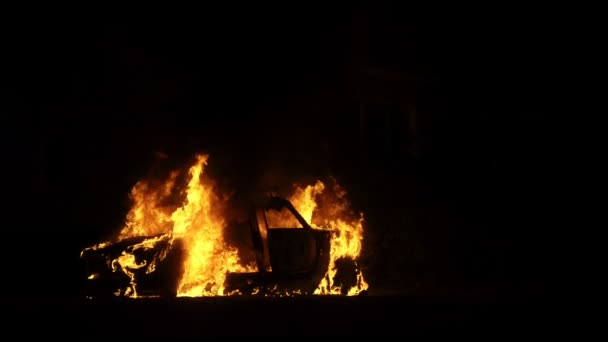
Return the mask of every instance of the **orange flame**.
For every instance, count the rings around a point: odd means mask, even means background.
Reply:
[[[129,237],[157,235],[163,233],[171,232],[172,225],[170,213],[169,209],[161,205],[161,204],[172,192],[178,172],[175,171],[171,173],[168,181],[160,187],[156,188],[152,186],[146,181],[141,181],[135,184],[129,196],[133,202],[132,208],[127,215],[127,221],[125,226],[119,234],[118,240],[122,240]]]
[[[183,239],[187,253],[184,263],[184,273],[178,288],[178,296],[208,296],[224,294],[224,283],[226,272],[245,271],[246,267],[240,265],[236,249],[225,244],[223,237],[225,223],[224,219],[218,215],[221,202],[210,185],[204,185],[201,181],[201,174],[209,156],[198,156],[196,164],[189,169],[191,177],[187,190],[187,201],[185,205],[173,212],[171,219],[174,223],[173,231],[174,237]]]
[[[241,265],[235,248],[224,243],[223,234],[226,224],[221,215],[223,203],[215,193],[211,182],[202,180],[203,171],[208,159],[208,155],[197,155],[195,164],[189,170],[190,177],[186,191],[186,202],[181,206],[174,210],[168,205],[163,204],[173,193],[178,171],[172,172],[168,180],[158,188],[145,181],[137,182],[130,194],[133,205],[127,216],[127,222],[118,235],[117,241],[140,236],[154,236],[131,248],[110,262],[113,271],[121,271],[131,279],[130,287],[115,294],[137,298],[137,289],[134,271],[147,266],[146,273],[154,272],[157,263],[163,260],[166,255],[160,255],[148,265],[137,262],[133,252],[140,248],[153,248],[156,242],[169,237],[171,245],[178,239],[182,240],[185,253],[182,276],[178,286],[177,296],[208,296],[225,295],[223,286],[226,272],[236,272],[251,271],[254,267]],[[107,247],[109,241],[87,248],[82,252]]]
[[[297,187],[289,200],[311,226],[318,228],[322,227],[332,229],[332,237],[330,241],[330,261],[327,273],[313,294],[346,294],[350,296],[358,294],[362,291],[367,290],[369,286],[365,280],[361,270],[358,266],[356,277],[356,283],[348,289],[344,289],[334,281],[337,274],[337,260],[342,259],[347,259],[353,262],[357,262],[361,252],[363,236],[363,213],[354,218],[350,211],[349,204],[346,197],[346,192],[334,181],[332,192],[324,192],[326,186],[319,180],[314,185],[310,185],[303,188]],[[322,201],[322,205],[317,204],[317,200]]]
[[[172,172],[167,181],[160,185],[153,185],[145,180],[136,183],[130,194],[133,205],[127,216],[125,225],[118,235],[116,241],[137,237],[150,237],[126,250],[116,258],[108,261],[113,271],[123,272],[130,280],[130,287],[118,290],[117,294],[132,297],[138,297],[135,271],[141,269],[148,273],[154,272],[158,264],[166,257],[166,253],[158,254],[151,262],[137,261],[134,252],[140,249],[146,250],[154,248],[161,241],[169,241],[170,247],[179,239],[184,252],[182,273],[177,290],[177,296],[216,296],[226,295],[224,285],[227,272],[254,272],[255,266],[241,264],[236,249],[225,242],[223,234],[226,227],[223,211],[224,202],[215,192],[212,182],[203,176],[209,155],[197,155],[195,164],[190,167],[184,203],[177,206],[168,204],[176,191],[175,186],[179,171]],[[330,190],[320,181],[305,187],[296,187],[289,199],[301,216],[315,228],[324,227],[332,230],[329,269],[313,294],[340,294],[355,295],[368,288],[360,267],[356,268],[356,282],[345,285],[336,280],[339,260],[349,260],[356,264],[361,253],[363,234],[363,214],[353,215],[350,210],[345,191],[334,181]],[[85,249],[81,252],[105,248],[112,243],[106,242]],[[294,227],[286,222],[282,227]],[[89,279],[97,278],[93,273]]]

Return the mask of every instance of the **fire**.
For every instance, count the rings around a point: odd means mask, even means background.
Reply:
[[[246,267],[240,265],[236,249],[226,245],[223,239],[223,232],[226,225],[224,220],[219,214],[218,206],[222,203],[214,193],[212,187],[201,182],[201,177],[203,169],[207,162],[208,156],[198,156],[196,164],[190,168],[191,179],[188,184],[186,204],[178,209],[171,215],[171,219],[174,223],[173,232],[175,238],[182,238],[187,252],[184,263],[184,273],[178,288],[178,296],[201,296],[224,295],[224,290],[223,286],[226,272],[245,271]]]
[[[226,293],[224,285],[227,272],[255,272],[256,266],[243,264],[238,256],[237,249],[225,242],[224,235],[227,225],[224,215],[225,202],[217,193],[212,181],[203,175],[209,155],[197,155],[194,163],[189,169],[186,188],[179,187],[180,172],[175,171],[170,174],[167,180],[161,183],[142,181],[135,184],[130,193],[133,204],[127,215],[126,223],[112,242],[104,242],[82,250],[81,257],[88,252],[118,246],[127,246],[111,257],[107,253],[107,266],[114,272],[120,272],[128,278],[129,286],[117,290],[116,294],[131,297],[142,296],[138,292],[137,275],[155,272],[173,247],[183,252],[177,287],[177,296],[217,296],[235,294],[240,292]],[[315,229],[331,229],[329,268],[314,293],[322,295],[337,294],[355,295],[369,288],[358,263],[362,248],[364,215],[351,213],[345,192],[333,179],[328,187],[321,181],[302,187],[295,187],[289,200],[305,220]],[[349,264],[356,280],[344,282],[340,278],[341,267],[345,262]],[[94,273],[89,276],[90,280],[99,278],[100,274]],[[282,227],[295,227],[286,222]],[[142,255],[150,257],[148,262]],[[299,294],[295,292],[287,295]]]
[[[144,180],[136,183],[130,194],[133,205],[127,216],[126,224],[120,232],[115,242],[119,242],[129,238],[152,236],[122,252],[119,256],[109,262],[113,272],[122,271],[130,280],[130,287],[116,293],[132,297],[138,297],[135,271],[145,268],[146,273],[154,272],[157,266],[166,256],[166,252],[155,256],[151,263],[137,262],[135,251],[153,249],[159,241],[169,239],[170,247],[179,240],[184,251],[183,271],[178,287],[177,296],[209,296],[224,295],[223,285],[226,272],[235,272],[252,271],[252,266],[241,265],[237,254],[237,250],[224,242],[223,234],[226,224],[221,215],[223,203],[215,193],[211,181],[203,181],[203,171],[208,159],[208,155],[197,155],[195,164],[190,168],[185,203],[176,209],[166,203],[174,193],[174,188],[179,172],[172,172],[168,180],[159,186],[153,186]],[[109,246],[109,241],[84,249],[81,256],[87,251],[100,249]]]
[[[315,198],[323,192],[325,188],[325,186],[321,181],[317,181],[314,185],[310,185],[303,188],[297,186],[294,192],[289,199],[290,201],[306,221],[310,224],[312,223],[313,212],[314,212],[317,206],[316,200]]]
[[[333,180],[334,185],[331,191],[325,192],[326,187],[323,182],[318,181],[313,185],[309,185],[303,188],[298,186],[290,197],[290,201],[312,227],[319,228],[328,228],[332,230],[332,236],[330,242],[330,261],[327,273],[313,294],[339,294],[356,295],[369,288],[361,270],[357,265],[355,282],[349,289],[335,281],[338,271],[338,261],[345,260],[356,263],[361,253],[363,236],[363,214],[355,216],[349,211],[349,204],[346,197],[346,192]],[[322,202],[321,206],[317,201]]]
[[[172,226],[171,217],[171,213],[167,207],[160,205],[171,195],[177,177],[179,173],[175,171],[170,174],[168,181],[157,188],[145,181],[141,181],[135,184],[130,194],[133,205],[127,216],[127,223],[118,236],[118,240],[122,240],[126,238],[140,236],[150,236],[170,232]]]

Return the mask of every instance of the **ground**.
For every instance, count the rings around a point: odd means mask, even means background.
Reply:
[[[462,335],[497,336],[524,331],[540,332],[551,323],[552,315],[547,314],[552,306],[539,299],[507,298],[476,296],[446,297],[370,296],[353,297],[317,297],[274,298],[254,297],[181,298],[169,300],[152,299],[99,301],[82,299],[68,301],[40,300],[26,300],[18,307],[17,313],[27,316],[35,329],[27,329],[26,333],[45,332],[45,336],[72,336],[82,339],[92,337],[189,337],[270,335],[311,336],[319,335],[328,336],[411,336]],[[520,310],[523,304],[527,310]]]

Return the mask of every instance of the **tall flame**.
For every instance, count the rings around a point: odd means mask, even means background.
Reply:
[[[178,175],[178,171],[172,171],[167,182],[159,187],[151,186],[147,181],[138,181],[131,191],[130,197],[133,202],[133,206],[127,215],[127,221],[124,228],[119,232],[118,240],[122,240],[126,238],[140,236],[150,236],[169,232],[172,228],[171,213],[167,207],[160,204],[171,195]]]
[[[131,280],[127,289],[119,289],[117,293],[131,297],[137,297],[136,273],[150,273],[155,271],[158,264],[168,256],[166,248],[149,262],[137,258],[135,252],[152,251],[161,243],[177,247],[176,241],[184,251],[181,277],[177,286],[177,296],[211,296],[226,295],[224,285],[227,272],[254,272],[255,266],[241,264],[236,249],[226,243],[223,235],[227,225],[223,215],[224,202],[216,193],[212,182],[203,176],[209,155],[197,155],[195,162],[189,169],[187,186],[185,190],[183,204],[175,203],[176,187],[179,172],[173,171],[163,184],[153,184],[147,181],[141,181],[135,184],[130,194],[133,205],[127,216],[126,224],[117,236],[115,243],[130,238],[146,238],[107,262],[114,272],[122,272]],[[305,220],[314,228],[331,230],[329,268],[313,294],[340,294],[355,295],[369,288],[358,263],[362,247],[364,214],[351,214],[345,191],[333,179],[329,188],[322,181],[303,187],[295,187],[289,200]],[[345,259],[355,265],[356,281],[344,283],[338,279],[339,266]],[[84,249],[82,253],[108,247],[113,243],[106,242]],[[282,227],[291,227],[286,220]],[[95,279],[98,275],[92,274],[88,279]],[[284,218],[278,216],[279,222]]]
[[[188,184],[186,204],[178,209],[171,215],[171,219],[174,223],[173,230],[174,237],[183,239],[185,248],[187,252],[184,263],[184,273],[178,287],[178,296],[197,296],[224,295],[224,283],[226,272],[244,271],[245,267],[240,265],[236,249],[229,246],[224,242],[223,232],[226,225],[224,219],[219,215],[221,202],[212,190],[211,185],[201,183],[201,174],[209,156],[197,156],[197,163],[190,168],[191,179]]]
[[[324,192],[326,188],[323,182],[317,180],[316,184],[303,187],[296,187],[294,192],[289,199],[305,220],[313,227],[319,228],[324,227],[332,230],[330,244],[330,261],[327,273],[313,294],[339,294],[356,295],[369,288],[360,267],[357,267],[355,284],[347,289],[335,281],[338,270],[338,260],[349,260],[356,263],[360,256],[362,248],[364,218],[362,213],[357,216],[351,214],[345,191],[334,181],[332,191]],[[322,205],[318,205],[317,201],[323,201]]]
[[[155,236],[125,251],[109,263],[113,271],[121,271],[131,279],[130,287],[117,293],[132,297],[137,297],[137,287],[134,270],[146,267],[146,273],[154,272],[157,263],[166,258],[165,254],[160,255],[149,264],[137,262],[134,253],[138,249],[152,249],[160,240],[169,238],[171,246],[180,239],[184,252],[183,273],[179,282],[177,296],[209,296],[224,295],[223,283],[227,272],[251,271],[254,267],[241,265],[238,257],[237,250],[224,242],[223,234],[226,224],[221,214],[223,203],[215,193],[211,182],[201,180],[209,155],[197,155],[195,164],[190,168],[185,203],[173,210],[174,206],[165,203],[173,194],[178,172],[174,170],[166,182],[159,186],[152,186],[148,181],[139,181],[133,188],[130,194],[133,205],[127,216],[127,222],[118,235],[116,242],[129,238],[145,236]],[[106,247],[111,244],[107,242],[86,249],[82,252]]]

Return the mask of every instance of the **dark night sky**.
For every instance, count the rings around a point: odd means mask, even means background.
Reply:
[[[112,24],[86,20],[16,27],[13,81],[18,111],[33,128],[34,158],[23,163],[32,163],[42,224],[37,225],[36,235],[56,246],[40,248],[42,254],[67,267],[56,271],[72,280],[79,249],[120,226],[128,205],[126,196],[131,186],[147,172],[157,151],[165,151],[176,166],[184,163],[197,150],[211,153],[214,170],[228,184],[247,194],[270,165],[277,165],[292,178],[330,172],[337,174],[369,217],[369,250],[366,260],[371,280],[384,289],[410,289],[421,283],[431,291],[443,287],[456,292],[462,288],[520,289],[525,286],[536,291],[550,266],[550,249],[545,245],[550,229],[546,211],[538,203],[548,204],[554,190],[547,178],[555,155],[548,138],[547,100],[553,81],[550,47],[555,43],[549,26],[534,20],[469,22],[415,16],[405,9],[355,8],[336,11],[286,10],[279,17],[263,11],[226,12],[176,20]],[[353,98],[353,71],[358,63],[434,80],[412,87],[420,117],[421,155],[417,158],[371,150],[379,156],[367,165],[360,164],[358,108]]]

